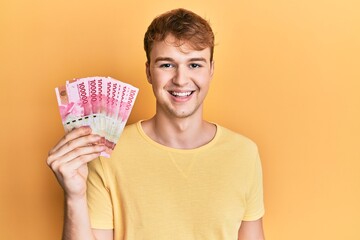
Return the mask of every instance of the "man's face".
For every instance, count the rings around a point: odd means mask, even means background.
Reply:
[[[146,69],[148,81],[152,84],[153,91],[157,101],[157,113],[163,113],[170,117],[183,118],[191,116],[195,114],[202,114],[202,105],[209,88],[210,81],[213,75],[214,66],[210,59],[210,47],[200,51],[194,50],[186,43],[180,46],[176,46],[177,41],[172,35],[168,35],[164,41],[158,41],[154,42],[153,47],[150,53],[150,64],[146,63]]]

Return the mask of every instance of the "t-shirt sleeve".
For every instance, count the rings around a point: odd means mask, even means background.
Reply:
[[[249,172],[249,187],[246,198],[246,207],[245,214],[243,218],[244,221],[252,221],[260,219],[264,214],[265,210],[264,208],[263,195],[263,187],[262,170],[260,158],[258,153],[257,152],[255,160],[252,167]]]
[[[88,164],[89,172],[87,184],[87,196],[91,227],[98,229],[113,229],[113,216],[112,203],[110,193],[106,185],[106,178],[101,160],[100,158],[94,160]]]

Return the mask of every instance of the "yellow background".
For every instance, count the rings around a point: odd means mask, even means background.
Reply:
[[[63,134],[54,88],[69,79],[96,75],[111,76],[139,87],[140,93],[129,122],[150,117],[154,112],[154,99],[144,73],[145,54],[142,43],[143,35],[152,18],[165,11],[178,7],[188,8],[209,19],[216,35],[215,64],[216,69],[210,92],[205,104],[205,118],[224,125],[253,139],[259,146],[263,163],[266,213],[264,220],[265,232],[268,240],[319,240],[360,239],[360,141],[360,5],[358,0],[299,0],[189,1],[118,1],[112,0],[42,1],[0,0],[0,82],[1,123],[0,198],[0,239],[60,239],[62,220],[62,191],[45,163],[48,151]]]

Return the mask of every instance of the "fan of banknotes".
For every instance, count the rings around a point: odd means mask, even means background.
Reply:
[[[112,151],[115,147],[125,126],[133,106],[138,93],[138,88],[110,77],[88,77],[67,81],[65,85],[55,88],[60,113],[65,132],[68,132],[75,128],[83,126],[90,126],[92,129],[92,133],[97,134],[104,137],[107,150],[100,154],[105,157],[110,157]]]

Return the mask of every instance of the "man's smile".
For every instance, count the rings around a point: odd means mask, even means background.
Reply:
[[[184,91],[186,92],[182,91],[183,92],[177,91],[168,91],[172,96],[182,98],[187,97],[194,93],[196,91]]]

